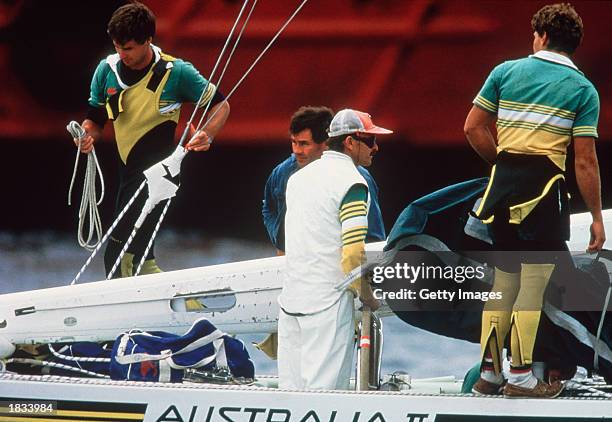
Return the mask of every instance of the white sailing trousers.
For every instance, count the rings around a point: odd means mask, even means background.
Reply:
[[[339,301],[330,308],[312,315],[300,316],[291,316],[280,310],[278,326],[278,362],[279,388],[316,390],[314,389],[344,390],[348,389],[352,364],[354,337],[354,295],[348,291],[343,293]]]

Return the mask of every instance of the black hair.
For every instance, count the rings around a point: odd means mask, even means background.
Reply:
[[[294,135],[306,129],[310,129],[315,143],[319,144],[327,140],[328,136],[326,131],[332,121],[333,113],[330,108],[322,106],[303,106],[296,111],[291,118],[289,130],[290,134]]]
[[[139,44],[143,44],[150,38],[154,37],[156,29],[156,20],[155,16],[150,9],[140,2],[134,1],[117,9],[113,14],[107,26],[107,32],[112,40],[120,44],[125,44],[131,40]]]
[[[581,19],[571,4],[567,3],[560,3],[545,6],[538,11],[533,17],[531,23],[533,30],[541,36],[546,33],[548,37],[547,49],[563,52],[572,55],[581,42],[583,37],[583,24]]]
[[[339,152],[344,152],[344,140],[349,136],[351,136],[351,134],[342,134],[344,135],[333,136],[335,137],[330,137],[327,141],[328,148],[331,150]]]

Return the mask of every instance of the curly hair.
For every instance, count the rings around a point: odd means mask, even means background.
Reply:
[[[132,40],[139,44],[144,44],[147,40],[155,35],[156,27],[156,20],[155,16],[150,9],[143,4],[136,1],[133,1],[117,9],[113,14],[107,26],[107,32],[113,41],[124,44]]]
[[[570,3],[560,3],[545,6],[538,11],[533,17],[531,23],[533,30],[541,36],[546,33],[548,37],[547,49],[573,54],[582,41],[583,35],[583,25],[582,20]]]
[[[329,126],[333,117],[333,113],[330,108],[322,106],[303,106],[298,109],[291,118],[289,130],[290,134],[294,135],[306,129],[310,129],[315,143],[319,144],[327,140],[327,135],[326,130]]]

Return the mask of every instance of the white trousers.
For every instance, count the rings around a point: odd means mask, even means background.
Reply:
[[[354,337],[354,297],[352,293],[347,291],[342,296],[338,302],[328,309],[312,315],[300,316],[292,316],[280,311],[278,326],[278,361],[279,388],[296,389],[317,389],[344,390],[348,389],[352,364]]]

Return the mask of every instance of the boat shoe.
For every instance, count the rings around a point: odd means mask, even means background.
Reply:
[[[501,395],[503,391],[504,387],[506,383],[506,380],[503,381],[502,384],[498,384],[487,381],[480,377],[478,381],[473,385],[472,389],[472,393],[479,395]]]
[[[564,385],[559,381],[555,381],[549,384],[540,380],[539,379],[537,385],[533,388],[526,388],[508,383],[503,390],[504,397],[509,398],[555,398],[562,392]]]

